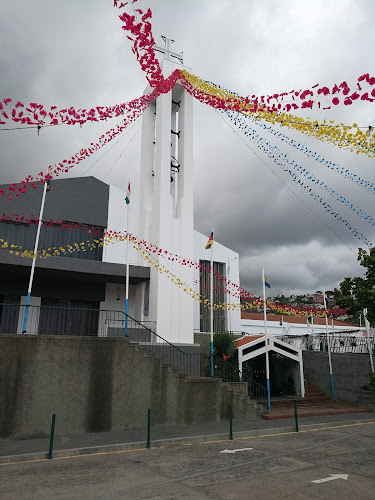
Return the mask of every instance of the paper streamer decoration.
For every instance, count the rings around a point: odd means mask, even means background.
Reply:
[[[355,205],[338,193],[324,182],[320,180],[306,169],[299,165],[293,160],[289,160],[287,154],[282,152],[277,146],[273,146],[266,140],[261,138],[260,141],[268,147],[272,149],[288,163],[296,171],[308,179],[311,183],[324,190],[347,208],[373,226],[375,226],[374,218],[359,207]],[[248,127],[247,123],[248,119],[244,120],[239,116],[229,112],[227,114],[234,124],[238,126],[244,133]],[[262,124],[259,124],[255,121],[252,122],[261,128]]]
[[[65,256],[79,252],[89,251],[107,244],[114,244],[120,241],[125,241],[129,236],[129,241],[137,251],[141,251],[143,258],[156,268],[161,273],[165,273],[169,279],[186,293],[203,304],[206,308],[210,306],[209,300],[197,292],[190,286],[185,283],[159,262],[158,258],[146,248],[142,248],[142,242],[135,236],[130,233],[121,233],[119,232],[115,235],[95,239],[93,242],[88,240],[84,242],[70,244],[65,247],[51,247],[40,250],[34,254],[33,251],[26,250],[19,246],[12,244],[0,238],[0,249],[7,250],[16,256],[27,258],[39,258],[44,259],[52,257]],[[263,306],[263,300],[255,295],[248,292],[241,288],[245,293],[248,299],[246,303],[229,304],[225,302],[213,305],[214,309],[221,308],[228,310],[233,310],[237,309],[246,310]],[[267,301],[268,307],[274,311],[287,315],[302,316],[310,315],[312,313],[317,316],[322,313],[318,310],[287,306]],[[330,315],[342,315],[345,311],[343,310],[333,309],[328,311]],[[217,274],[219,280],[233,286],[240,288],[239,286],[226,280],[226,278]],[[162,256],[171,260],[175,259],[166,257],[166,250],[157,257]],[[234,295],[229,288],[224,292],[233,295],[238,298],[238,294]],[[199,285],[198,280],[193,283]],[[187,260],[181,258],[183,262]],[[198,263],[196,267],[201,267]]]
[[[358,239],[363,241],[366,246],[371,247],[372,245],[371,241],[354,227],[328,204],[307,185],[302,182],[290,169],[290,167],[296,169],[296,162],[289,160],[287,154],[280,151],[277,147],[273,146],[267,141],[262,138],[254,129],[244,126],[242,129],[243,133],[255,143],[258,148],[263,150],[267,155],[271,159],[278,165],[282,167],[285,172],[290,175],[294,182],[298,183],[314,200],[319,202],[327,212],[340,222],[344,224],[347,229]],[[241,123],[240,115],[228,113],[229,118],[236,124]],[[302,167],[297,167],[301,172],[303,171]],[[342,201],[338,198],[339,201]]]
[[[76,243],[62,247],[51,247],[37,252],[36,257],[41,258],[46,258],[54,256],[62,256],[79,251],[91,250],[100,246],[118,243],[116,242],[125,241],[129,236],[129,240],[137,250],[141,249],[151,257],[157,261],[160,257],[169,261],[210,273],[211,267],[206,265],[199,261],[192,260],[162,249],[144,240],[140,240],[135,234],[119,231],[111,230],[104,233],[102,238],[99,237],[92,242],[91,241]],[[248,308],[255,307],[260,307],[260,298],[241,287],[236,283],[229,281],[226,276],[221,276],[216,270],[214,273],[215,277],[225,286],[224,293],[246,301]],[[53,226],[60,225],[62,229],[66,229],[71,231],[77,230],[99,236],[98,228],[82,223],[73,223],[51,219],[48,221],[44,221],[43,226]],[[4,214],[0,221],[5,221],[9,223],[20,224],[37,224],[39,220],[32,215],[29,218],[21,217],[16,214],[9,216]],[[311,309],[290,308],[292,307],[278,304],[272,304],[271,308],[276,311],[282,311],[283,314],[299,314],[303,315],[315,311]],[[23,250],[21,246],[17,246],[0,239],[3,244],[2,248],[8,248],[10,252],[18,256],[32,258],[34,257],[33,251]],[[329,314],[338,315],[337,309],[333,309]],[[194,284],[198,285],[199,281],[195,280]]]
[[[317,139],[330,142],[339,147],[344,148],[357,153],[363,153],[370,157],[375,157],[375,134],[371,127],[369,133],[361,131],[356,123],[352,125],[356,131],[352,134],[352,126],[347,126],[344,124],[336,124],[332,121],[328,124],[325,119],[321,124],[317,121],[313,121],[285,113],[277,112],[270,113],[269,111],[252,104],[247,98],[243,98],[232,92],[226,91],[219,86],[205,81],[186,72],[182,71],[183,78],[181,82],[189,93],[201,102],[207,104],[216,109],[230,111],[234,111],[240,113],[251,114],[258,119],[282,126],[290,128]]]
[[[252,95],[250,96],[254,103],[260,103],[266,105],[269,110],[276,111],[280,110],[288,112],[292,109],[317,107],[326,110],[341,104],[349,106],[358,101],[364,101],[373,102],[375,99],[375,88],[371,89],[375,84],[375,78],[366,73],[358,77],[354,90],[350,88],[346,81],[338,85],[336,84],[331,87],[316,84],[309,89],[303,90],[294,90],[287,92],[273,94],[265,96],[260,96]],[[369,89],[362,89],[367,84]],[[311,99],[315,97],[319,99],[318,101]],[[344,96],[342,99],[341,94]],[[290,101],[285,103],[284,101]]]
[[[78,124],[82,125],[88,122],[97,122],[110,119],[121,116],[126,116],[130,119],[137,109],[144,107],[144,96],[128,102],[111,106],[97,106],[88,110],[72,107],[58,110],[56,106],[51,106],[49,110],[45,110],[43,105],[33,102],[25,104],[18,100],[14,105],[11,98],[3,99],[0,103],[0,125],[6,124],[8,120],[25,125],[47,126],[56,125],[74,125]]]
[[[281,132],[261,121],[256,119],[250,115],[244,115],[246,118],[276,137],[287,144],[323,165],[342,176],[352,181],[374,193],[375,193],[375,184],[362,178],[358,175],[348,169],[341,167],[337,164],[325,159],[320,155],[298,141],[290,138]]]
[[[8,191],[0,190],[0,196],[6,196],[9,201],[13,201],[13,197],[17,197],[27,192],[28,187],[36,188],[35,182],[46,182],[60,175],[67,172],[82,161],[88,158],[97,151],[110,142],[118,135],[125,130],[127,126],[141,116],[145,109],[163,92],[169,92],[174,86],[179,74],[173,73],[170,77],[164,80],[163,85],[155,89],[150,93],[139,98],[140,105],[136,108],[132,114],[124,119],[121,124],[111,129],[101,136],[96,143],[92,143],[86,148],[82,148],[79,152],[72,156],[69,160],[65,159],[57,164],[48,166],[47,173],[39,172],[37,179],[31,175],[27,176],[25,180],[20,183],[15,183],[8,187]]]

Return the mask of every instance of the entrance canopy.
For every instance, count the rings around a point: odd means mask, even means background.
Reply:
[[[242,367],[243,363],[249,360],[272,351],[295,361],[299,363],[299,368],[301,388],[301,393],[302,397],[305,397],[305,391],[304,378],[303,365],[302,350],[287,343],[273,336],[267,336],[267,344],[266,346],[265,336],[263,335],[258,337],[250,336],[245,336],[237,340],[238,358],[240,375],[242,372]]]

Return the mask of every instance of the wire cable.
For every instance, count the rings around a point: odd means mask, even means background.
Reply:
[[[244,139],[225,119],[222,115],[215,110],[223,120],[242,141],[253,153],[266,167],[270,171],[289,191],[295,198],[297,198],[300,203],[322,224],[343,244],[354,254],[357,255],[357,254],[348,244],[344,242],[342,238],[340,237],[311,209],[282,179],[269,165],[258,155]]]
[[[104,153],[81,174],[80,177],[82,177],[92,168],[111,150],[114,146],[118,144],[135,125],[138,122],[142,115],[136,119],[130,126],[129,128],[126,128],[122,134],[117,141],[110,146]]]
[[[129,142],[122,151],[111,167],[105,175],[102,180],[103,181],[111,171],[117,162],[128,147],[132,142],[140,130],[142,125],[141,123],[140,125],[135,133]]]

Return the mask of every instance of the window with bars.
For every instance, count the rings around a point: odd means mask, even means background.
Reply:
[[[200,292],[202,300],[200,307],[200,332],[210,332],[210,307],[205,307],[204,301],[206,300],[210,301],[210,261],[200,260]],[[225,282],[223,278],[225,277],[225,264],[217,262],[213,262],[213,304],[222,304],[225,300]],[[226,331],[226,311],[221,308],[213,309],[213,332]]]
[[[39,242],[39,249],[44,250],[54,256],[60,256],[79,259],[102,261],[103,246],[99,246],[97,241],[103,236],[104,228],[96,225],[94,229],[77,227],[72,229],[63,228],[59,225],[55,224],[41,227]],[[11,223],[5,221],[0,223],[0,238],[4,241],[0,243],[0,249],[18,251],[21,253],[25,250],[33,252],[34,248],[37,229],[37,224]],[[7,247],[4,246],[4,242],[8,243]],[[13,249],[10,245],[14,245]]]

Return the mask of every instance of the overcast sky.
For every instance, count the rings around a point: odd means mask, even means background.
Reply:
[[[363,274],[356,258],[358,247],[363,245],[343,225],[330,215],[274,163],[222,115],[196,101],[194,105],[194,205],[195,229],[207,235],[215,227],[215,239],[240,253],[241,286],[254,293],[261,293],[261,269],[265,267],[272,295],[311,292],[320,289],[333,289],[344,277]],[[375,7],[373,0],[238,0],[234,2],[227,0],[143,0],[140,6],[153,9],[153,35],[159,43],[161,34],[175,39],[174,50],[184,52],[184,62],[194,74],[243,95],[274,93],[309,88],[318,83],[330,86],[346,81],[354,86],[358,76],[366,72],[375,77],[373,26]],[[13,0],[0,3],[0,98],[42,103],[46,107],[88,107],[117,104],[141,96],[146,85],[146,80],[134,56],[111,0]],[[35,130],[0,131],[0,183],[18,182],[77,152],[111,127],[117,121],[73,127],[63,126],[43,128],[38,136]],[[140,145],[140,120],[123,135],[113,148],[107,147],[69,172],[68,176],[91,175],[124,189],[130,176],[136,192]],[[259,134],[342,195],[374,217],[374,195],[300,153],[259,128]],[[283,128],[283,133],[300,141],[314,151],[373,182],[375,161],[363,155],[358,155]],[[375,125],[375,103],[359,102],[350,107],[302,114],[321,121],[325,118],[364,126]],[[374,242],[374,227],[331,198],[326,191],[313,188],[338,212],[370,240]],[[1,211],[11,212],[11,205],[4,204]],[[11,121],[0,129],[18,126]]]

